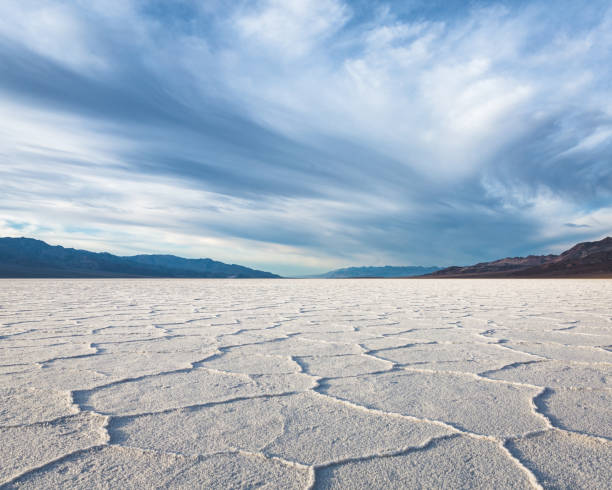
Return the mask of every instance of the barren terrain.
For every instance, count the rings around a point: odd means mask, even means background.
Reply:
[[[195,488],[607,488],[612,477],[612,280],[115,280],[48,280],[0,280],[0,486],[8,488]]]

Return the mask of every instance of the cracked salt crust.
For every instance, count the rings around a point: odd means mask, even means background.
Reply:
[[[150,412],[157,412],[176,408],[262,395],[304,391],[312,387],[315,383],[310,377],[299,373],[262,375],[252,377],[248,375],[199,368],[196,369],[145,377],[138,379],[115,383],[108,386],[77,394],[78,401],[88,408],[107,414],[126,415]]]
[[[484,373],[488,378],[550,387],[603,388],[612,388],[610,384],[612,377],[612,364],[604,363],[579,363],[564,361],[547,360],[533,362],[512,364],[504,368],[486,373]]]
[[[0,388],[0,422],[0,427],[26,425],[50,420],[78,412],[78,407],[74,405],[70,392],[45,389],[21,388]]]
[[[498,345],[477,343],[462,344],[446,343],[432,343],[385,349],[373,352],[377,357],[403,365],[427,369],[450,371],[462,371],[476,373],[483,371],[502,367],[505,365],[517,362],[534,360],[533,356],[524,353],[501,349]]]
[[[537,400],[540,410],[553,420],[554,424],[558,427],[595,436],[605,437],[612,440],[612,417],[610,413],[612,405],[612,390],[590,389],[556,389],[549,389],[541,396]]]
[[[501,437],[525,433],[547,427],[545,420],[531,409],[531,399],[539,394],[540,390],[534,387],[522,386],[479,379],[467,374],[440,372],[400,371],[396,372],[339,379],[332,379],[321,385],[322,393],[358,404],[388,412],[441,421],[463,430],[478,434]]]
[[[302,367],[305,372],[314,376],[327,377],[339,377],[352,376],[389,370],[393,367],[393,363],[367,355],[353,355],[349,354],[338,356],[311,356],[297,357],[296,360]]]
[[[520,342],[521,343],[508,342],[501,345],[507,348],[531,354],[543,358],[541,359],[583,362],[591,363],[592,362],[602,362],[612,364],[612,352],[609,352],[602,348],[596,347],[572,346],[550,342],[544,343]]]
[[[218,454],[205,457],[190,457],[177,454],[154,452],[116,446],[108,446],[77,452],[63,459],[26,474],[21,478],[13,481],[10,486],[16,488],[60,488],[95,489],[114,488],[131,489],[154,488],[236,488],[236,482],[240,482],[241,488],[277,488],[296,489],[305,488],[310,477],[307,469],[288,466],[276,461],[267,460],[258,456],[238,453]]]
[[[530,467],[544,488],[577,489],[599,489],[608,488],[612,479],[612,446],[609,440],[600,440],[577,434],[569,433],[558,430],[554,430],[511,441],[507,446],[529,469]]]
[[[0,487],[141,488],[145,487],[384,488],[605,488],[612,479],[611,405],[612,281],[412,280],[281,280],[0,280]]]
[[[10,345],[10,342],[3,342],[0,351],[0,365],[24,364],[42,362],[61,357],[63,358],[74,357],[95,353],[96,351],[89,343],[80,343],[76,344],[70,343],[57,343],[53,345],[45,345],[39,346],[34,343],[27,346],[20,346]]]
[[[361,488],[387,488],[396,489],[419,488],[470,488],[489,489],[493,488],[526,489],[532,488],[529,476],[516,465],[508,464],[508,458],[502,448],[492,441],[476,440],[466,437],[455,437],[434,442],[422,450],[417,449],[398,455],[386,458],[374,458],[337,465],[322,469],[318,475],[320,489],[338,489],[353,488],[353,482],[358,481]]]
[[[200,364],[204,367],[232,373],[252,374],[257,375],[290,374],[300,371],[300,366],[289,356],[285,356],[257,354],[246,356],[236,349],[229,348],[224,350],[220,354],[213,356]]]
[[[263,397],[217,404],[207,407],[172,411],[164,413],[121,418],[112,427],[113,440],[126,445],[150,449],[154,448],[194,455],[212,453],[238,449],[266,454],[305,465],[324,464],[357,456],[373,456],[392,452],[399,447],[420,446],[433,437],[453,433],[450,428],[410,420],[400,417],[381,417],[376,414],[350,406],[333,398],[307,392],[295,395]]]
[[[68,453],[106,443],[109,439],[105,430],[106,418],[95,414],[85,413],[79,414],[51,421],[0,429],[0,481],[8,480],[16,475],[46,463],[51,462]]]

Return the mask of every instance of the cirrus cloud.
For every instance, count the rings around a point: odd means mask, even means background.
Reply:
[[[608,55],[612,42],[612,11],[604,1],[579,5],[565,1],[552,10],[547,2],[475,2],[461,9],[452,2],[373,3],[318,0],[239,2],[180,2],[27,0],[0,5],[0,107],[4,116],[0,125],[1,233],[30,234],[53,242],[121,253],[164,251],[242,263],[286,274],[314,272],[348,264],[452,264],[531,252],[547,252],[577,240],[598,238],[610,232],[612,200],[612,109]]]

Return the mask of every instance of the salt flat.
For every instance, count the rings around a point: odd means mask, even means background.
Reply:
[[[195,488],[610,488],[612,471],[612,280],[0,280],[0,485],[4,488]]]

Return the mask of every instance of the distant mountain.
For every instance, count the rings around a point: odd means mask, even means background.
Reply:
[[[201,259],[188,259],[171,255],[137,255],[135,256],[125,257],[133,262],[151,267],[181,271],[181,273],[186,273],[200,275],[205,273],[210,275],[201,277],[280,277],[273,274],[234,264],[228,264],[207,258]]]
[[[406,266],[384,266],[380,267],[372,266],[367,266],[363,267],[350,267],[335,270],[316,276],[322,278],[369,278],[376,277],[385,278],[418,276],[428,274],[440,270],[440,267]]]
[[[0,238],[0,277],[152,277],[187,278],[279,278],[274,274],[234,264],[227,264],[209,259],[187,259],[170,255],[138,255],[130,257],[123,257],[105,253],[98,253],[59,246],[51,246],[42,241],[28,238]]]
[[[559,255],[549,255],[508,258],[462,267],[455,266],[446,268],[430,274],[424,277],[514,277],[518,278],[543,277],[612,277],[612,236],[599,241],[580,243]]]

